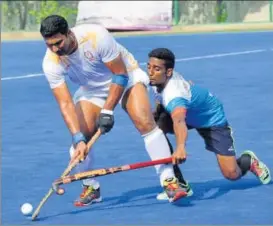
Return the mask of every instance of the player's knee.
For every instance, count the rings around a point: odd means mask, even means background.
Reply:
[[[237,168],[232,168],[234,167],[227,169],[223,170],[222,168],[222,173],[225,178],[229,180],[237,180],[240,176],[240,175],[236,169]]]
[[[235,156],[230,156],[222,155],[218,154],[217,157],[219,165],[219,166],[224,177],[229,180],[236,180],[240,178],[241,174],[240,170],[238,167],[237,162]]]
[[[173,134],[173,129],[172,125],[162,122],[157,122],[157,126],[162,130],[164,134],[169,134],[167,133]]]
[[[142,135],[143,134],[147,133],[151,131],[156,127],[156,123],[155,122],[151,117],[147,116],[138,116],[134,121],[136,127],[139,131]]]

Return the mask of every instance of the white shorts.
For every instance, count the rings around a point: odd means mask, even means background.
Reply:
[[[89,89],[82,87],[80,87],[75,93],[73,99],[73,100],[75,104],[80,101],[84,101],[82,100],[88,101],[102,108],[108,95],[109,89],[109,88],[105,87],[101,90]],[[147,74],[140,68],[137,69],[128,73],[129,77],[129,80],[123,94],[129,89],[133,86],[138,83],[143,83],[147,88],[149,83],[149,78]],[[120,103],[121,103],[123,96],[122,97]]]

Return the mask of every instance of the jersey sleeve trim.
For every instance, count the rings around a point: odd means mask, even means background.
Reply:
[[[168,104],[166,108],[166,110],[170,113],[171,113],[178,107],[183,107],[187,109],[189,105],[189,101],[184,98],[179,97],[175,97],[177,98],[172,99]]]

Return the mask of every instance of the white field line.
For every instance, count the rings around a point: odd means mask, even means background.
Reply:
[[[256,50],[244,51],[238,52],[234,52],[224,53],[208,55],[198,56],[194,57],[184,58],[176,59],[176,62],[189,61],[205,59],[217,58],[229,56],[243,55],[247,54],[258,53],[266,51],[266,49],[260,49]],[[140,63],[141,65],[145,65],[147,63]]]
[[[233,56],[250,54],[264,52],[268,50],[264,49],[256,49],[258,50],[253,50],[236,52],[232,52],[215,54],[199,56],[192,57],[186,58],[182,58],[176,59],[176,62],[190,61],[197,60],[208,59],[225,57],[229,56]],[[35,77],[39,77],[45,75],[42,73],[38,73],[36,74],[31,74],[20,76],[9,77],[5,77],[1,78],[1,81],[10,80],[25,79]],[[139,64],[142,65],[146,65],[146,62],[143,62]],[[271,49],[272,50],[273,52],[273,49]]]
[[[8,80],[12,80],[23,79],[35,77],[39,77],[45,75],[41,73],[36,73],[38,74],[30,74],[21,76],[7,77],[1,78],[1,81]]]

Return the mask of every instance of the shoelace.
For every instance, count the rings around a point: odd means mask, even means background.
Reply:
[[[167,187],[168,190],[177,190],[179,187],[178,183],[172,182],[168,184]]]
[[[79,196],[82,198],[84,198],[89,195],[89,193],[93,191],[93,188],[91,187],[84,187],[82,194]]]

